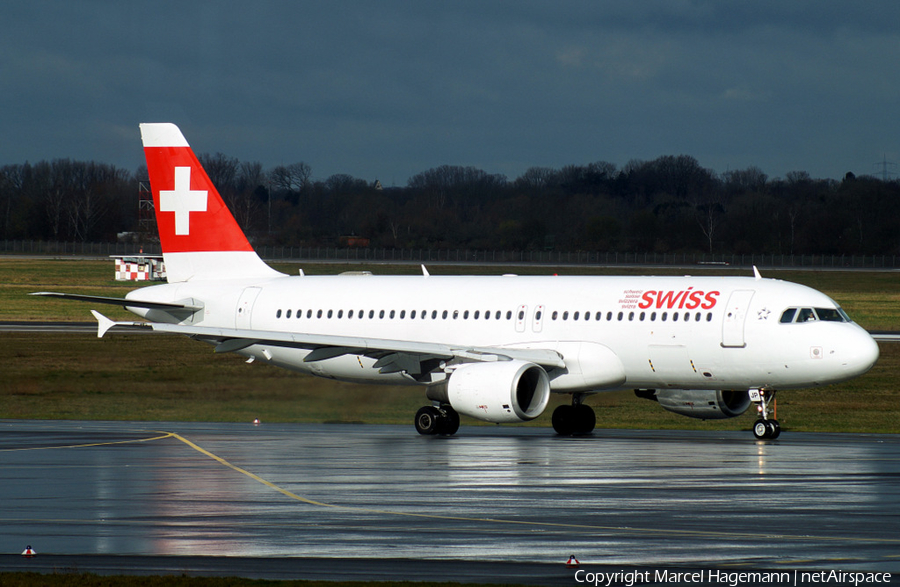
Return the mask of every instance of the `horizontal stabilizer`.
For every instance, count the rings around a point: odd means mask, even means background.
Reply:
[[[115,326],[115,322],[96,311],[92,310],[91,312],[93,316],[97,319],[98,323],[98,338],[102,338],[106,333],[110,329]]]
[[[111,328],[116,327],[133,328],[148,329],[149,325],[148,323],[140,322],[116,322],[110,319],[96,311],[92,309],[91,313],[98,320],[98,338],[102,338]]]

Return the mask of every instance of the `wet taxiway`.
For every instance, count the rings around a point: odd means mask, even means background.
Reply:
[[[462,561],[562,564],[571,553],[585,563],[647,567],[669,565],[740,568],[833,568],[900,572],[900,437],[885,435],[784,434],[777,442],[757,441],[747,432],[627,431],[598,430],[588,438],[561,438],[541,428],[463,427],[457,437],[421,437],[410,427],[348,425],[42,422],[0,421],[0,553],[15,554],[29,544],[45,555],[173,557],[177,562],[193,557]],[[408,578],[399,566],[395,578]]]

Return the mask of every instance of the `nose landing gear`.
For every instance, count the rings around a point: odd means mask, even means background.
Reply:
[[[751,389],[749,392],[751,401],[757,404],[757,409],[759,418],[755,423],[753,427],[753,434],[757,439],[766,440],[774,440],[780,435],[781,429],[780,425],[777,420],[768,416],[771,412],[774,416],[774,410],[775,390],[771,389]],[[771,408],[769,404],[773,404]]]

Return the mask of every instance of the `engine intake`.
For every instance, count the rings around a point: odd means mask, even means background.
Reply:
[[[457,366],[446,381],[429,387],[427,397],[432,400],[448,403],[459,413],[481,420],[498,423],[518,422],[531,420],[541,415],[549,402],[550,392],[549,377],[543,368],[533,363],[514,360],[482,363],[467,363]]]
[[[745,390],[695,390],[667,389],[665,390],[635,390],[636,395],[643,398],[655,400],[666,410],[685,416],[701,419],[725,419],[739,416],[747,410],[751,403],[749,393]]]

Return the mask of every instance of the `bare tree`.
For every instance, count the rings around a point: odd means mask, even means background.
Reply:
[[[266,184],[267,180],[266,174],[263,171],[262,163],[258,162],[244,162],[240,164],[236,180],[236,187],[239,192],[254,192],[258,187]]]
[[[241,191],[239,184],[240,161],[236,158],[229,157],[218,151],[215,155],[203,154],[198,155],[198,159],[212,182],[235,217],[239,225],[246,230],[250,229],[254,206],[247,195]]]
[[[480,169],[473,167],[466,167],[445,165],[419,173],[408,179],[408,187],[420,190],[431,197],[436,207],[441,210],[447,203],[458,206],[465,210],[474,198],[488,196],[499,192],[508,185],[507,176],[500,174],[489,174]]]
[[[721,203],[709,201],[696,206],[697,213],[695,217],[707,242],[709,254],[713,252],[714,240],[718,229],[721,225],[725,216],[725,210]]]
[[[726,188],[734,192],[762,192],[768,180],[768,176],[759,168],[755,166],[752,166],[742,170],[735,170],[727,171],[723,174],[723,178]]]
[[[229,192],[235,191],[235,184],[240,163],[238,159],[227,156],[220,152],[214,155],[210,155],[205,153],[199,155],[198,159],[212,182],[223,197]]]
[[[794,248],[797,222],[800,217],[801,213],[800,209],[798,205],[793,205],[788,208],[787,212],[789,221],[790,231],[790,240],[789,251],[792,256],[794,253]]]
[[[67,159],[60,159],[48,164],[42,162],[34,166],[34,180],[33,189],[41,193],[48,224],[50,228],[50,234],[53,240],[59,240],[61,236],[63,214],[66,202],[68,177],[71,166],[71,161]]]
[[[268,191],[265,186],[267,179],[260,162],[244,162],[240,164],[235,180],[234,194],[232,198],[232,209],[240,224],[248,230],[252,228],[257,220],[264,202],[268,205]]]
[[[325,179],[325,186],[328,191],[334,194],[347,194],[367,188],[368,184],[363,180],[357,179],[348,174],[335,174]]]
[[[9,238],[11,230],[12,203],[17,197],[21,197],[23,190],[25,175],[25,165],[6,165],[0,171],[0,194],[3,210],[2,234],[4,238]]]
[[[555,169],[547,167],[535,167],[528,168],[515,182],[515,186],[535,190],[540,190],[548,188],[553,182],[558,174]]]
[[[66,207],[72,236],[75,240],[85,242],[96,236],[94,232],[100,220],[111,211],[111,201],[121,192],[120,187],[128,181],[128,175],[125,171],[117,170],[114,166],[92,162],[72,162],[68,182]]]
[[[311,169],[309,165],[303,162],[299,162],[284,166],[277,166],[270,171],[269,176],[273,186],[277,190],[283,190],[290,193],[300,192],[304,190],[309,183],[311,175]]]

